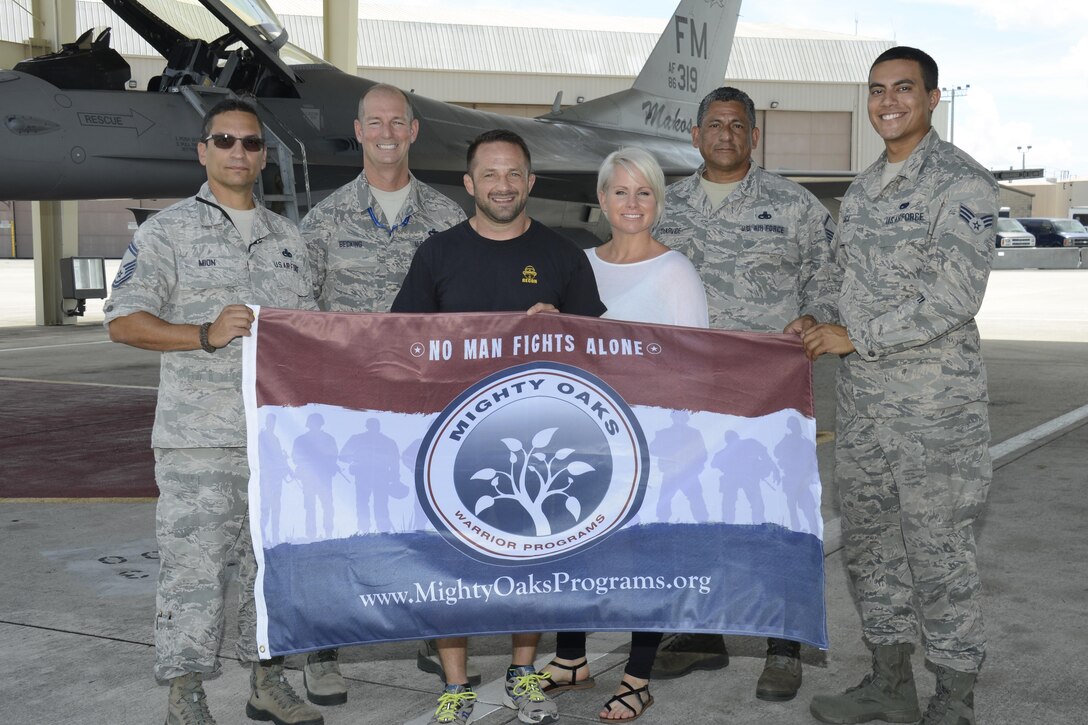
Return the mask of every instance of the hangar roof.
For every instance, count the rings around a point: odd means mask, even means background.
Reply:
[[[489,12],[487,17],[473,17],[449,8],[360,4],[358,65],[362,67],[444,69],[469,72],[580,75],[633,77],[638,74],[662,30],[661,19],[578,16],[519,12],[515,10]],[[864,83],[872,59],[893,43],[885,40],[741,22],[739,26],[727,73],[730,79],[794,82]],[[272,0],[292,42],[315,55],[322,56],[321,0]],[[152,49],[97,0],[78,0],[77,7],[79,30],[95,26],[114,26],[113,46],[124,55],[156,55]],[[21,43],[29,34],[29,20],[13,0],[0,0],[0,16],[13,22],[2,22],[4,39]],[[417,20],[425,13],[426,22]]]

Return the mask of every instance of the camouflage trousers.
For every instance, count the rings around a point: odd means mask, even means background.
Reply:
[[[926,656],[933,663],[962,671],[977,672],[985,655],[983,620],[979,604],[980,584],[972,525],[985,501],[992,473],[989,451],[989,427],[985,402],[978,402],[924,416],[900,416],[892,418],[862,418],[840,408],[836,448],[836,471],[849,573],[860,607],[865,638],[875,646],[914,641],[920,620]]]
[[[239,599],[237,656],[243,661],[257,660],[255,633],[256,622],[253,589],[256,572],[247,508],[249,470],[245,448],[202,448],[172,449],[156,448],[156,481],[160,492],[156,512],[156,532],[160,556],[155,633],[156,658],[155,677],[164,681],[189,672],[214,673],[220,669],[219,654],[224,628],[224,606],[231,561],[238,561]]]

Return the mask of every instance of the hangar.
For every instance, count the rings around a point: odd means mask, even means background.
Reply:
[[[539,116],[557,104],[566,107],[628,88],[660,35],[664,20],[535,14],[510,10],[474,17],[447,9],[428,7],[422,22],[420,8],[404,5],[359,4],[356,74],[378,81],[388,82],[438,100],[510,115]],[[865,117],[865,82],[871,59],[893,45],[892,41],[739,22],[725,82],[743,88],[755,100],[762,139],[754,158],[767,169],[788,171],[804,182],[806,172],[856,172],[876,158],[883,146]],[[79,255],[118,257],[128,243],[135,225],[128,207],[162,208],[170,199],[79,201]],[[133,72],[127,87],[142,90],[162,71],[163,58],[99,0],[76,0],[76,30],[113,27],[111,45],[125,57]],[[19,60],[51,50],[51,46],[38,38],[31,14],[16,0],[0,0],[0,66],[10,67]],[[272,3],[293,42],[316,56],[324,56],[322,4],[297,0],[277,0]],[[0,223],[7,223],[11,243],[0,245],[0,258],[32,256],[30,202],[9,202],[0,207]],[[938,129],[948,125],[943,105],[936,118]],[[707,90],[723,83],[721,79],[700,81]],[[834,197],[823,201],[835,211]]]

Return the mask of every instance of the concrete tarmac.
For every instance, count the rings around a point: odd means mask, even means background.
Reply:
[[[1088,723],[1083,653],[1088,647],[1084,580],[1088,541],[1084,535],[1088,452],[1088,272],[996,273],[984,309],[1008,310],[999,333],[986,334],[988,321],[980,314],[990,381],[995,475],[986,512],[976,527],[990,651],[975,694],[979,724]],[[163,720],[167,690],[152,679],[154,591],[157,561],[153,501],[97,502],[91,499],[0,501],[0,541],[4,542],[0,587],[0,724],[157,724]],[[731,660],[727,669],[651,684],[656,703],[639,722],[672,725],[683,723],[812,723],[807,704],[814,694],[854,686],[868,669],[868,653],[861,642],[859,618],[848,587],[837,531],[838,518],[830,443],[818,448],[825,491],[827,604],[830,650],[804,649],[804,685],[795,701],[770,704],[754,699],[755,683],[763,664],[763,642],[750,638],[728,638]],[[36,328],[24,313],[11,320],[6,264],[0,261],[0,326],[0,355],[0,403],[20,386],[35,384],[57,392],[39,400],[41,414],[64,409],[64,392],[74,386],[107,386],[121,394],[145,395],[157,382],[157,355],[108,343],[103,328],[90,319],[74,327]],[[342,666],[351,688],[347,705],[321,708],[328,725],[428,722],[440,684],[436,677],[417,670],[415,641],[345,649]],[[589,646],[597,688],[559,695],[562,723],[592,723],[621,676],[628,638],[621,634],[591,635]],[[469,648],[484,677],[475,722],[490,725],[517,722],[513,712],[500,707],[501,678],[508,660],[508,637],[474,638]],[[211,707],[220,725],[247,724],[248,671],[233,661],[233,621],[228,623],[222,675],[206,683]],[[834,361],[821,361],[815,368],[818,429],[834,430]],[[933,679],[918,650],[913,659],[923,701],[933,690]],[[33,421],[6,417],[0,404],[0,438],[16,436]],[[81,421],[59,421],[69,448],[80,447]],[[540,650],[541,666],[550,658],[555,637],[545,634]],[[292,669],[288,678],[301,691],[301,673]],[[42,466],[49,466],[49,451],[42,451]]]

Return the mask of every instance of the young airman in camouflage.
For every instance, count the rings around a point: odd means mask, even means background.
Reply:
[[[929,122],[940,99],[935,61],[918,49],[897,46],[878,56],[869,73],[869,120],[886,143],[886,152],[853,182],[841,206],[837,255],[842,277],[839,305],[841,325],[818,325],[802,333],[810,357],[831,353],[845,356],[838,383],[836,467],[849,571],[860,606],[865,640],[873,651],[873,671],[845,694],[814,697],[810,710],[823,723],[857,723],[872,720],[948,725],[974,724],[973,688],[985,651],[972,525],[984,504],[991,476],[985,371],[974,317],[982,301],[991,264],[998,191],[992,175],[959,149],[941,140]],[[920,622],[926,658],[937,670],[937,689],[923,716],[919,706],[910,663],[910,649]]]
[[[464,211],[453,201],[417,180],[409,171],[408,149],[417,137],[419,124],[404,93],[391,85],[374,85],[361,97],[354,131],[363,151],[363,172],[317,205],[304,218],[300,227],[308,246],[314,275],[315,296],[322,310],[388,312],[420,243],[431,235],[465,221]]]
[[[363,154],[363,172],[312,208],[299,225],[307,244],[314,280],[314,296],[322,310],[341,311],[388,312],[422,240],[466,220],[464,212],[455,202],[414,178],[409,169],[409,148],[418,135],[419,123],[404,92],[392,85],[375,84],[360,97],[354,129]],[[330,649],[309,654],[303,670],[308,699],[327,706],[347,702],[347,688],[338,666],[338,650]],[[436,651],[421,642],[419,660],[421,668],[442,673]],[[475,671],[473,679],[477,685],[481,676]]]
[[[215,725],[206,702],[201,678],[218,670],[229,560],[238,557],[240,585],[238,658],[252,663],[251,696],[246,709],[251,717],[296,725],[321,725],[322,715],[295,695],[283,675],[282,660],[260,660],[255,639],[254,579],[256,572],[248,519],[246,431],[241,390],[241,340],[253,322],[252,304],[315,310],[305,245],[293,224],[255,204],[251,189],[266,160],[259,119],[252,105],[233,97],[217,104],[207,113],[197,151],[209,178],[196,195],[169,207],[141,225],[124,256],[104,312],[111,340],[162,352],[159,392],[152,438],[159,491],[156,525],[160,559],[155,630],[157,678],[171,682],[166,724]]]
[[[707,292],[710,324],[712,328],[764,332],[799,332],[821,321],[837,321],[833,257],[834,221],[816,197],[798,184],[762,169],[750,158],[760,139],[754,104],[747,94],[735,88],[723,87],[710,92],[701,103],[692,137],[705,162],[693,175],[667,187],[665,212],[654,228],[654,238],[688,255],[702,277]],[[664,645],[653,670],[653,678],[679,677],[694,669],[716,669],[729,664],[723,638],[717,635],[680,635]],[[798,642],[769,638],[766,661],[755,694],[761,699],[779,701],[792,699],[801,685],[800,647]]]

